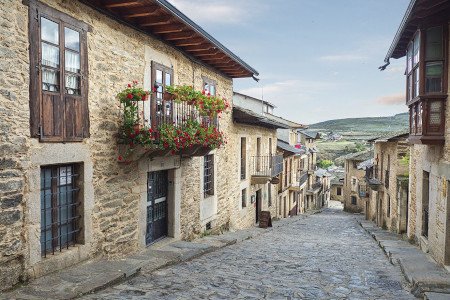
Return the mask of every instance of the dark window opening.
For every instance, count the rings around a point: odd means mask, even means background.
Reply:
[[[351,196],[351,204],[353,205],[357,205],[357,200],[356,196]]]
[[[60,166],[41,167],[41,254],[44,258],[48,254],[53,254],[57,251],[61,251],[80,242],[81,216],[81,202],[79,198],[80,185],[79,174],[80,168],[75,165],[60,165]]]

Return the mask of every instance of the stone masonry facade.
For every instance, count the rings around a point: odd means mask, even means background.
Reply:
[[[198,90],[202,89],[202,75],[217,82],[217,95],[232,101],[232,80],[207,67],[194,62],[176,49],[162,42],[115,21],[77,1],[51,0],[41,1],[49,6],[90,25],[92,29],[87,35],[89,74],[89,93],[90,137],[81,143],[42,143],[30,137],[29,82],[30,70],[28,32],[28,7],[19,0],[1,0],[0,5],[0,53],[3,58],[0,63],[1,72],[0,111],[1,122],[0,147],[0,281],[2,288],[9,288],[15,284],[99,255],[115,258],[137,251],[143,245],[140,231],[142,219],[142,195],[146,193],[142,175],[147,170],[155,170],[155,162],[145,159],[126,165],[118,164],[116,138],[120,116],[115,95],[134,79],[138,81],[150,90],[150,65],[153,60],[174,68],[174,83],[192,85]],[[247,226],[234,221],[232,212],[236,206],[238,195],[238,158],[234,148],[235,140],[231,113],[224,113],[220,121],[221,130],[228,133],[228,143],[222,148],[214,151],[216,172],[215,183],[217,192],[214,199],[215,211],[202,219],[201,210],[203,198],[202,185],[203,157],[190,158],[175,162],[169,157],[157,162],[172,170],[178,195],[181,199],[178,224],[174,234],[183,239],[193,239],[204,231],[206,222],[210,222],[214,228],[227,229],[233,221],[237,227]],[[40,223],[39,196],[40,183],[39,179],[41,166],[74,162],[81,166],[82,172],[84,203],[83,207],[84,243],[47,258],[41,258],[39,245]]]

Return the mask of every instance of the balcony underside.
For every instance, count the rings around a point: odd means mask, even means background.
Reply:
[[[118,161],[120,163],[131,163],[137,161],[142,158],[146,158],[163,157],[173,155],[179,155],[184,158],[191,157],[197,157],[204,156],[209,153],[211,149],[202,145],[194,145],[188,148],[180,150],[181,151],[173,153],[168,149],[156,149],[149,146],[136,145],[132,147],[128,146],[130,145],[119,144],[118,149],[119,154]]]
[[[253,176],[252,174],[251,179],[251,183],[252,185],[259,184],[265,184],[272,180],[272,177],[270,176]]]
[[[408,143],[411,144],[417,144],[436,145],[444,145],[445,141],[445,136],[441,135],[409,135],[408,139]]]

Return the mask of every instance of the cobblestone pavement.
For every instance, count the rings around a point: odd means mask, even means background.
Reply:
[[[291,218],[285,225],[246,241],[233,245],[184,263],[148,274],[144,272],[127,282],[86,297],[88,299],[415,299],[410,293],[403,289],[403,276],[398,268],[390,264],[382,251],[375,242],[356,222],[351,214],[344,213],[334,206],[321,213],[307,217],[303,216]]]

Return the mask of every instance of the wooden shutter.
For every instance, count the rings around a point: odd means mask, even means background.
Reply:
[[[164,100],[162,95],[159,96],[159,93],[152,93],[150,109],[151,123],[152,128],[156,128],[163,123],[168,121],[173,122],[173,114],[174,102],[168,103]],[[162,85],[162,94],[165,90],[165,86],[173,85],[173,69],[165,66],[154,61],[152,61],[151,66],[151,83],[153,89],[157,85]],[[162,71],[162,82],[157,82],[157,71]],[[170,81],[167,80],[167,75],[170,75]],[[171,105],[169,109],[167,105]],[[157,112],[161,112],[158,116]]]
[[[30,52],[30,131],[31,137],[40,138],[40,141],[47,142],[81,141],[89,135],[88,85],[87,40],[87,31],[91,30],[88,25],[54,9],[36,0],[29,0],[29,30]],[[42,83],[41,40],[40,24],[41,16],[59,24],[59,58],[59,91],[52,92],[43,90]],[[77,96],[65,94],[64,41],[63,31],[65,26],[75,28],[80,33],[81,95]]]

